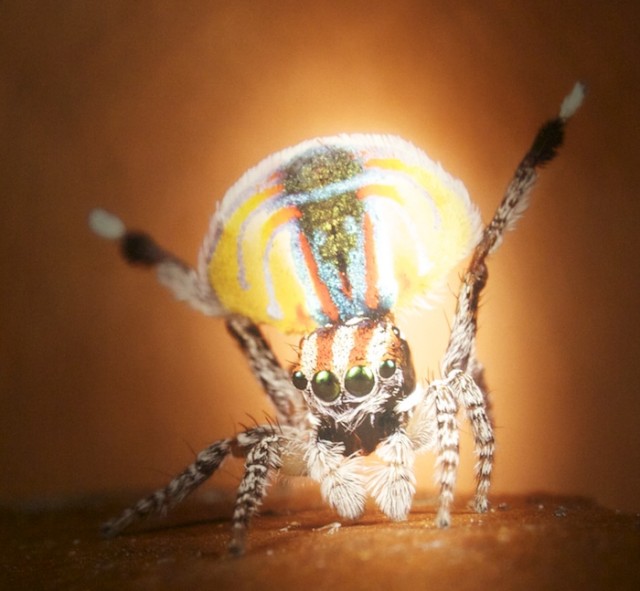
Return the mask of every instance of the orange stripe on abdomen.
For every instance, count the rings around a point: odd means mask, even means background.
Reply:
[[[379,304],[378,283],[379,278],[376,258],[375,253],[373,224],[369,215],[365,213],[363,223],[365,262],[365,276],[366,284],[365,303],[368,309],[372,310],[376,310]]]
[[[318,272],[318,267],[315,258],[312,253],[310,245],[304,233],[299,232],[300,247],[304,257],[306,264],[323,312],[331,322],[337,322],[339,318],[339,312],[331,297],[330,293],[327,287],[321,279]]]

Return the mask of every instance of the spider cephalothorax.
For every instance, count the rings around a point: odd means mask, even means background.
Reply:
[[[399,428],[402,419],[396,410],[397,404],[415,390],[415,376],[407,343],[401,336],[399,329],[386,319],[355,318],[346,323],[322,327],[301,340],[299,365],[291,372],[294,386],[303,392],[305,399],[318,425],[318,438],[344,444],[347,456],[356,451],[367,453],[374,451],[380,441]]]
[[[198,454],[196,461],[161,490],[142,500],[104,527],[107,534],[117,533],[140,517],[178,503],[212,474],[230,454],[245,457],[245,472],[239,487],[233,519],[232,553],[244,552],[246,531],[264,496],[270,474],[279,471],[289,475],[308,476],[319,483],[323,498],[345,519],[361,516],[368,495],[385,515],[394,520],[406,519],[415,493],[414,454],[435,447],[440,491],[436,525],[448,526],[459,458],[457,412],[463,406],[473,433],[477,457],[475,510],[485,512],[493,462],[494,439],[482,369],[475,353],[478,301],[487,279],[486,257],[498,247],[505,232],[526,209],[539,166],[552,159],[561,143],[565,124],[582,102],[585,87],[578,83],[562,104],[559,115],[542,127],[518,168],[493,218],[485,228],[464,186],[411,144],[393,136],[345,135],[313,139],[273,155],[245,174],[227,193],[213,217],[195,269],[159,247],[145,234],[127,231],[118,218],[101,210],[94,211],[89,222],[100,235],[119,240],[128,261],[157,267],[159,280],[179,298],[209,316],[222,316],[274,406],[276,419],[215,442]],[[428,383],[416,379],[407,343],[392,320],[398,311],[414,308],[442,284],[456,264],[473,251],[460,288],[449,342],[440,366],[441,377]],[[259,324],[270,324],[285,332],[302,334],[298,360],[290,372],[284,370],[260,331]],[[363,470],[363,455],[376,456],[378,464]]]

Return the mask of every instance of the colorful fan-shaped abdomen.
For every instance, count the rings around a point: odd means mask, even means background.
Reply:
[[[440,285],[454,266],[470,251],[479,236],[480,218],[464,187],[413,145],[393,136],[345,135],[311,140],[271,156],[243,176],[227,193],[214,217],[201,254],[201,273],[206,273],[217,299],[228,312],[241,314],[259,323],[271,324],[286,332],[309,332],[318,326],[360,316],[379,316],[413,305]]]

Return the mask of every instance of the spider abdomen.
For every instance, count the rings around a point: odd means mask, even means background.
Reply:
[[[201,252],[199,274],[206,275],[222,308],[257,322],[273,325],[286,332],[307,333],[324,324],[343,322],[358,316],[378,317],[411,305],[437,288],[460,259],[467,255],[479,237],[480,218],[462,183],[452,178],[412,144],[393,136],[363,135],[341,135],[307,141],[273,155],[245,174],[227,193],[211,224],[210,232]]]

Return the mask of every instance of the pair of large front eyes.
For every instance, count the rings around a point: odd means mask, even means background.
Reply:
[[[370,367],[363,365],[355,365],[346,372],[344,379],[344,388],[352,395],[358,397],[366,396],[373,390],[375,383],[374,371]],[[311,380],[311,388],[315,396],[325,402],[333,402],[339,397],[341,390],[341,385],[336,375],[329,370],[321,370],[316,373]],[[389,359],[383,361],[378,368],[378,374],[383,378],[389,378],[396,372],[396,362]],[[302,372],[298,370],[292,373],[292,383],[298,390],[305,390],[309,382]]]

